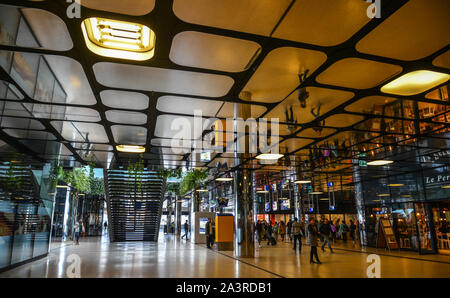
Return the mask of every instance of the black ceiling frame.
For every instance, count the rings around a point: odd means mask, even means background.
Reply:
[[[268,112],[283,101],[275,103],[258,103],[239,100],[238,96],[233,96],[229,94],[238,95],[242,89],[265,58],[270,51],[277,48],[285,46],[290,46],[316,50],[323,52],[324,47],[272,38],[263,36],[256,36],[251,34],[187,23],[180,20],[175,16],[172,10],[172,1],[165,1],[163,5],[160,3],[164,1],[157,1],[154,10],[146,16],[137,17],[127,16],[120,14],[92,10],[82,7],[83,17],[96,16],[102,16],[130,21],[130,17],[137,22],[148,24],[151,23],[152,29],[161,30],[155,26],[164,18],[168,25],[173,28],[169,37],[169,41],[162,52],[166,53],[165,57],[169,57],[170,47],[172,39],[177,33],[189,30],[249,40],[255,41],[264,48],[252,66],[247,70],[239,74],[247,79],[237,81],[234,77],[238,77],[235,73],[231,73],[212,70],[181,66],[170,61],[170,59],[162,59],[158,60],[158,51],[161,52],[160,33],[157,34],[157,50],[154,58],[145,63],[128,62],[125,64],[159,67],[188,71],[225,75],[233,78],[236,82],[226,96],[217,98],[198,97],[189,95],[173,94],[172,95],[195,98],[218,100],[228,102],[234,102],[252,104],[258,104],[269,107]],[[330,52],[334,52],[338,51],[340,55],[333,60],[329,59],[321,66],[324,70],[333,63],[344,58],[353,57],[399,65],[399,60],[358,53],[349,54],[345,46],[350,40],[355,39],[357,35],[364,31],[363,36],[369,32],[391,14],[406,3],[406,1],[398,1],[393,9],[389,10],[388,16],[385,10],[389,3],[383,1],[383,19],[379,20],[375,19],[371,21],[359,31],[348,41],[343,44],[332,47],[326,47]],[[31,3],[27,1],[1,1],[2,2],[8,2],[13,5],[19,5],[23,2],[23,6],[41,8],[49,11],[57,15],[63,19],[72,35],[72,31],[65,17],[57,13],[54,9],[49,10],[45,2],[41,4],[36,2]],[[102,104],[97,93],[103,90],[114,90],[118,88],[109,88],[96,82],[95,77],[92,73],[88,73],[84,68],[87,78],[92,77],[97,88],[90,82],[92,90],[96,96],[97,104]],[[160,114],[171,114],[169,113],[162,113],[149,107],[147,115],[148,122],[146,126],[147,130],[147,141],[151,140],[153,136],[155,123],[151,125],[149,116],[154,116]],[[316,74],[310,76],[305,83],[305,87],[312,86],[318,86],[323,88],[343,90],[348,89],[337,86],[330,86],[322,84],[318,84],[312,81],[318,74],[319,69],[314,72]],[[114,59],[95,56],[91,52],[89,61],[92,66],[97,62],[102,62],[125,63]],[[50,54],[50,52],[56,52],[52,54],[61,55],[61,52],[42,50],[35,50],[44,54]],[[108,121],[102,117],[101,125],[102,123],[106,130],[110,130],[110,125],[105,125]],[[330,111],[329,115],[333,115],[337,111],[344,107],[341,105]],[[137,90],[133,89],[128,91],[142,93],[148,95],[148,91]],[[111,133],[107,133],[111,145],[115,143]],[[358,90],[353,98],[356,101],[365,96],[355,96],[362,90]],[[171,94],[159,92],[158,96],[155,96],[155,101],[161,96]],[[151,18],[152,14],[157,20],[159,16],[159,21],[152,22]],[[307,128],[302,126],[302,129],[293,134],[295,138],[297,133]],[[271,44],[277,41],[282,45],[275,46]],[[158,14],[158,11],[164,11],[164,17]],[[74,48],[70,52],[74,51],[76,39],[71,36],[74,43]],[[436,52],[434,55],[430,55],[429,60],[432,61],[430,57],[439,56]],[[109,110],[109,107],[103,106],[103,111]],[[437,53],[445,52],[447,47]],[[441,72],[446,72],[446,69],[440,69]],[[78,39],[78,43],[82,43],[82,39]],[[84,67],[84,63],[76,59]],[[344,106],[352,103],[347,101]],[[63,9],[65,14],[65,6],[61,5]],[[18,47],[12,47],[16,52]],[[83,106],[81,106],[87,108],[96,106]],[[157,112],[151,114],[151,109]],[[126,126],[133,126],[129,124],[122,124]],[[340,129],[336,133],[346,130]],[[147,149],[151,143],[147,142]],[[27,48],[23,51],[28,51],[31,49]],[[329,117],[324,114],[322,118]],[[171,16],[167,19],[167,13]],[[355,52],[354,47],[350,48]],[[117,123],[110,123],[117,126]],[[83,13],[88,12],[86,16]],[[402,71],[405,72],[405,66]],[[323,140],[317,140],[318,143]],[[84,47],[83,43],[80,48]],[[154,91],[149,93],[155,94]],[[77,31],[81,31],[79,27]],[[329,65],[325,65],[327,61]],[[59,11],[62,11],[60,6]],[[386,97],[386,94],[381,95]],[[425,58],[420,60],[427,60]],[[100,60],[95,62],[93,60]],[[400,97],[406,99],[406,97]]]

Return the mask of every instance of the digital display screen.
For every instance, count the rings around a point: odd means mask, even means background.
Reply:
[[[266,203],[265,206],[265,211],[268,212],[270,211],[270,203]]]
[[[288,199],[284,199],[286,200],[281,200],[281,210],[287,210],[291,209],[290,202],[290,200]]]
[[[277,210],[277,201],[274,201],[272,206],[272,210],[275,211]]]
[[[202,234],[206,234],[206,223],[208,222],[208,218],[200,218],[199,221],[199,233]]]

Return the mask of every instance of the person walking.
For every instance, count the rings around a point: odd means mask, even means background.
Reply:
[[[278,241],[279,225],[276,221],[273,226],[273,236],[276,241]]]
[[[272,226],[270,222],[267,222],[266,227],[266,237],[268,242],[267,245],[270,245],[271,243],[272,233],[273,231]]]
[[[206,237],[206,244],[207,248],[211,249],[212,241],[213,230],[213,226],[212,223],[211,218],[208,218],[208,222],[207,222],[205,227]]]
[[[297,241],[298,241],[298,245],[299,253],[301,253],[302,245],[301,236],[302,238],[302,228],[300,223],[299,223],[297,218],[294,218],[294,222],[293,222],[292,226],[293,242],[294,240],[293,247],[293,251],[296,252],[297,245]]]
[[[355,244],[355,236],[356,226],[353,221],[353,220],[350,219],[349,234],[352,240],[353,247]]]
[[[334,221],[330,221],[331,237],[332,240],[334,244],[336,243],[337,233],[337,229],[333,222]]]
[[[307,244],[311,246],[310,255],[310,264],[314,263],[321,264],[321,263],[318,257],[317,248],[318,244],[319,232],[316,225],[315,220],[314,218],[311,218],[307,227]],[[316,262],[314,262],[314,257],[316,258]]]
[[[286,223],[285,225],[284,221],[280,221],[279,229],[280,237],[281,235],[281,239],[284,243],[286,232]]]
[[[330,242],[330,235],[332,231],[331,230],[330,223],[329,225],[328,219],[324,219],[324,221],[319,229],[320,235],[322,236],[323,242],[321,248],[323,252],[325,251],[324,248],[327,243],[329,248],[331,253],[333,253],[333,251]]]
[[[80,233],[84,233],[84,227],[82,221],[82,219],[79,219],[79,221],[75,223],[74,228],[75,235],[75,239],[76,245],[80,245],[79,244]]]
[[[347,233],[349,230],[348,226],[346,225],[345,221],[342,221],[341,225],[340,226],[340,234],[341,232],[343,242],[346,243],[347,239]]]
[[[259,247],[261,247],[261,232],[263,228],[262,229],[262,225],[260,221],[261,220],[258,220],[255,225],[255,234]]]
[[[293,242],[292,241],[292,225],[293,223],[291,218],[287,224],[287,234],[289,238],[289,241]]]
[[[108,224],[105,220],[104,225],[104,229],[107,230],[108,226]]]
[[[184,234],[181,238],[182,240],[185,236],[187,241],[188,239],[189,241],[188,237],[188,232],[189,228],[188,221],[187,219],[184,224]]]

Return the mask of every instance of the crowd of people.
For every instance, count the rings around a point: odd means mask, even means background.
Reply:
[[[266,241],[268,246],[276,245],[279,235],[282,242],[293,242],[293,252],[299,251],[301,254],[302,246],[302,238],[306,238],[306,244],[310,246],[310,263],[322,264],[318,257],[317,249],[320,240],[322,242],[321,249],[324,253],[326,245],[333,254],[332,243],[335,244],[337,240],[342,240],[345,244],[350,236],[354,246],[359,243],[359,223],[350,219],[349,224],[339,218],[335,222],[322,217],[317,223],[314,217],[310,217],[307,223],[300,221],[296,218],[290,220],[286,223],[283,221],[273,223],[269,221],[258,220],[255,225],[255,233],[258,244],[261,248],[261,242]]]

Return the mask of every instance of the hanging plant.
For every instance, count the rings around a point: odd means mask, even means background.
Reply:
[[[144,165],[143,160],[143,155],[141,154],[140,153],[138,162],[132,164],[130,160],[128,163],[128,175],[129,179],[130,187],[135,188],[137,192],[141,192],[142,190]]]

